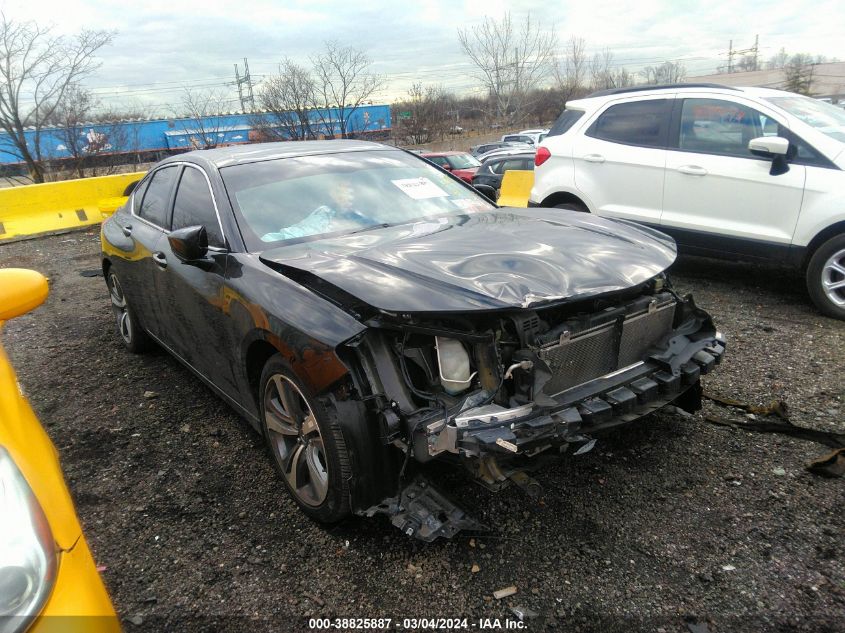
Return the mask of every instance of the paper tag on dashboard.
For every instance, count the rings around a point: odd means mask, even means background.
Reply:
[[[449,194],[443,190],[430,180],[424,177],[419,178],[399,179],[391,181],[393,184],[410,197],[417,200],[448,196]]]

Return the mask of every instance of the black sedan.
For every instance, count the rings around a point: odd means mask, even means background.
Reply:
[[[495,206],[464,183],[409,152],[368,142],[315,140],[192,151],[156,164],[126,202],[102,227],[103,268],[120,338],[130,351],[139,352],[155,342],[184,363],[263,435],[288,490],[307,515],[329,523],[347,515],[385,513],[406,533],[427,540],[479,525],[428,483],[419,464],[438,458],[466,466],[479,483],[495,490],[512,481],[526,483],[525,467],[572,446],[582,452],[594,445],[593,433],[631,421],[670,402],[693,411],[700,403],[700,379],[721,357],[725,347],[706,313],[674,292],[664,272],[676,257],[673,240],[651,229],[559,209],[508,209]]]
[[[498,198],[504,173],[510,170],[522,170],[533,171],[535,153],[533,149],[528,151],[495,157],[484,160],[473,177],[472,182],[473,186],[491,187],[495,192],[494,200]]]

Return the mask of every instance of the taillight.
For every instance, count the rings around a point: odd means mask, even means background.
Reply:
[[[550,151],[545,147],[540,146],[537,150],[534,161],[535,166],[539,166],[543,164],[547,159],[551,157]]]

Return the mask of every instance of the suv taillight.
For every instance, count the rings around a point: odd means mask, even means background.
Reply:
[[[543,164],[547,159],[551,157],[550,151],[545,147],[541,147],[537,149],[534,160],[535,166],[539,166]]]

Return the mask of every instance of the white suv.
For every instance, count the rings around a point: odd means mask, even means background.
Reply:
[[[822,313],[845,320],[845,135],[845,111],[829,104],[788,92],[761,88],[735,88],[705,84],[610,90],[568,103],[535,156],[535,179],[528,206],[552,206],[645,223],[673,236],[683,252],[726,258],[773,261],[805,269],[809,294]]]

